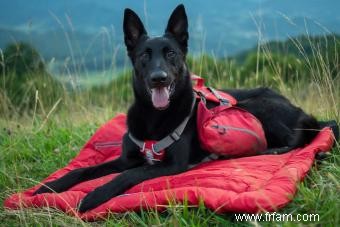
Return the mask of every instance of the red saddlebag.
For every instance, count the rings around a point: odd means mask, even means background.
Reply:
[[[230,157],[248,156],[257,154],[267,148],[267,144],[264,131],[261,124],[257,118],[250,113],[242,109],[235,106],[237,102],[232,96],[223,92],[204,86],[203,79],[201,78],[195,77],[192,79],[197,81],[194,89],[200,98],[197,115],[197,125],[199,138],[202,148],[214,154]],[[209,109],[206,104],[208,101],[217,103],[217,106]]]

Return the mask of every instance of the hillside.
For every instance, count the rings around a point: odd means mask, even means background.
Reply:
[[[50,0],[43,1],[33,0],[29,2],[22,0],[0,1],[0,8],[3,9],[0,15],[0,48],[3,49],[8,43],[16,41],[24,41],[30,43],[37,48],[47,62],[54,59],[56,69],[67,64],[81,69],[92,70],[100,70],[110,68],[113,62],[120,67],[125,65],[125,52],[121,30],[123,13],[124,8],[129,7],[136,11],[142,18],[151,35],[159,35],[163,32],[168,16],[176,5],[181,2],[185,4],[188,14],[190,25],[190,52],[194,54],[207,53],[220,57],[232,56],[255,46],[258,40],[283,40],[287,37],[293,37],[307,33],[311,35],[323,35],[329,32],[340,33],[340,19],[337,11],[340,7],[340,2],[336,0],[323,1],[319,0],[283,1],[259,0],[229,1],[217,0],[212,4],[202,0],[194,1],[159,1],[155,0],[143,1],[134,0],[122,1],[101,0],[103,1],[75,0],[71,1],[63,0],[56,1]]]
[[[285,55],[292,55],[299,58],[311,57],[319,52],[324,56],[329,55],[330,59],[334,59],[335,55],[339,56],[340,52],[340,35],[336,34],[330,34],[332,35],[320,36],[312,36],[314,37],[304,35],[296,37],[293,37],[284,41],[272,41],[266,42],[260,45],[260,50],[265,51],[270,51],[271,53],[275,53]],[[234,56],[233,59],[236,59],[239,63],[243,63],[246,59],[251,53],[257,52],[258,48],[254,47]]]

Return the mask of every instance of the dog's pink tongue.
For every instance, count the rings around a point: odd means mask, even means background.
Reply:
[[[167,107],[167,106],[169,103],[169,90],[165,87],[161,87],[163,88],[155,88],[151,89],[152,95],[152,102],[154,106],[154,107],[159,109]]]

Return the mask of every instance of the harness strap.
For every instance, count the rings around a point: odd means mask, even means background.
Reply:
[[[224,98],[214,89],[210,87],[207,87],[216,98],[220,101],[220,105],[228,105],[230,104],[229,100],[228,100]]]
[[[193,96],[193,100],[190,112],[189,114],[175,130],[170,134],[157,142],[152,146],[153,150],[153,152],[158,153],[160,152],[171,145],[175,142],[179,140],[191,116],[196,102],[196,98],[194,94]],[[140,140],[136,138],[129,131],[128,135],[131,140],[142,150],[143,150],[145,146],[145,142]]]
[[[145,148],[144,147],[144,143],[145,145],[144,141],[141,141],[136,138],[129,132],[128,135],[131,140],[141,149]]]

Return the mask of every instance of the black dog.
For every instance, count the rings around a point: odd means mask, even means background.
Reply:
[[[57,180],[48,183],[37,190],[35,194],[50,192],[61,192],[81,182],[93,179],[116,172],[122,173],[108,183],[95,189],[86,196],[79,205],[79,212],[85,212],[124,192],[131,187],[145,180],[161,176],[177,174],[187,170],[189,165],[198,163],[209,154],[200,148],[196,130],[196,108],[189,70],[185,62],[187,53],[188,33],[188,23],[186,13],[183,5],[179,5],[174,11],[169,20],[163,37],[149,38],[139,17],[130,9],[125,10],[124,23],[125,44],[134,69],[133,82],[133,88],[135,100],[128,112],[127,121],[129,132],[123,136],[123,148],[121,156],[117,159],[100,165],[74,170]],[[228,90],[238,101],[238,106],[252,113],[262,122],[268,143],[269,150],[264,153],[278,152],[283,153],[293,148],[305,145],[315,136],[320,126],[314,118],[304,113],[301,109],[294,106],[284,97],[267,88],[259,88],[248,90]],[[139,141],[152,140],[159,141],[165,137],[167,141],[163,143],[165,150],[163,160],[154,162],[151,166],[141,151]],[[178,126],[186,126],[182,129]]]

